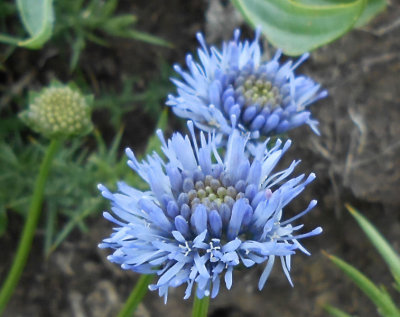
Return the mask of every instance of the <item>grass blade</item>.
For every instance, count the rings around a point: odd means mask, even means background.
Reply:
[[[352,317],[352,316],[337,308],[330,305],[325,305],[324,308],[331,316],[336,317]]]
[[[330,260],[342,270],[374,303],[380,313],[384,316],[393,317],[400,316],[400,312],[395,305],[389,294],[384,290],[379,288],[368,278],[358,270],[356,268],[337,257],[332,255],[326,254]]]
[[[375,228],[372,224],[355,209],[349,205],[346,205],[346,207],[358,223],[368,238],[378,251],[381,255],[383,259],[387,264],[395,280],[398,288],[400,286],[400,259],[399,255],[395,252],[391,246],[386,240]]]

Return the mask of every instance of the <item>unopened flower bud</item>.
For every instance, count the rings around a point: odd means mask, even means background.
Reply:
[[[31,128],[35,131],[49,138],[58,137],[69,137],[83,135],[91,131],[92,125],[90,116],[91,112],[90,102],[91,98],[83,95],[78,91],[66,85],[57,84],[49,87],[45,88],[31,100],[28,109],[20,113],[20,118]]]

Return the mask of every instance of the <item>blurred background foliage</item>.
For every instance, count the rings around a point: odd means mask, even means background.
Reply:
[[[116,14],[118,0],[89,0],[91,1],[78,0],[74,1],[62,0],[55,1],[51,0],[36,0],[34,4],[31,0],[16,0],[16,4],[21,21],[26,33],[29,33],[29,38],[25,40],[20,37],[23,32],[21,27],[17,27],[16,31],[17,35],[10,35],[6,33],[0,33],[0,42],[27,48],[32,49],[41,49],[45,43],[51,39],[57,42],[58,45],[71,49],[70,66],[71,71],[75,70],[81,53],[84,49],[88,40],[102,46],[110,46],[106,36],[127,38],[142,41],[156,45],[167,46],[171,46],[171,44],[164,40],[155,36],[136,30],[133,27],[137,21],[137,17],[132,14]],[[3,3],[0,8],[1,16],[4,25],[4,19],[11,15],[15,14],[17,10],[11,3]]]
[[[80,66],[80,57],[88,42],[105,47],[114,46],[113,37],[138,40],[153,45],[171,47],[170,43],[158,37],[135,29],[138,18],[132,14],[119,14],[118,0],[80,0],[36,1],[37,6],[33,6],[31,1],[0,1],[0,42],[3,42],[0,58],[0,75],[6,79],[0,86],[0,236],[7,230],[8,216],[13,212],[24,218],[28,209],[37,172],[48,142],[26,128],[15,114],[28,107],[27,87],[35,82],[35,72],[26,72],[20,81],[7,80],[11,75],[3,64],[19,49],[42,49],[44,55],[54,46],[61,50],[69,50],[69,73],[66,77],[77,84],[82,91],[92,93],[94,86]],[[142,187],[140,178],[130,171],[122,151],[121,139],[123,135],[126,115],[133,112],[143,114],[162,127],[166,126],[166,113],[160,117],[164,100],[171,87],[169,80],[171,70],[167,62],[161,59],[157,63],[157,76],[146,81],[146,87],[143,87],[143,79],[136,75],[124,75],[120,85],[109,86],[104,89],[98,89],[93,107],[94,117],[108,118],[106,127],[97,128],[90,135],[69,141],[59,151],[54,160],[46,187],[44,209],[44,253],[48,256],[77,226],[83,233],[87,231],[86,218],[94,213],[98,215],[106,206],[96,187],[97,183],[101,182],[114,189],[118,180],[123,178],[135,186]],[[155,149],[156,140],[149,140],[150,149]],[[62,70],[65,65],[59,65]]]

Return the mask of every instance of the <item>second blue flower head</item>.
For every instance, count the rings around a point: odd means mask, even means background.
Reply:
[[[223,44],[221,51],[207,45],[202,34],[198,33],[197,38],[201,46],[198,50],[199,61],[194,61],[192,55],[188,54],[186,58],[187,71],[175,64],[175,71],[181,75],[182,79],[172,79],[177,88],[177,95],[169,95],[167,105],[171,106],[176,115],[193,120],[197,127],[205,131],[210,131],[214,130],[222,134],[229,135],[234,127],[249,133],[252,139],[256,139],[263,135],[268,136],[280,134],[304,124],[309,125],[315,133],[319,134],[317,127],[318,122],[312,118],[307,106],[327,95],[326,90],[321,90],[320,86],[311,79],[302,75],[296,76],[294,71],[309,55],[303,54],[297,62],[289,61],[283,64],[278,63],[282,52],[278,50],[272,60],[263,62],[261,58],[261,50],[259,42],[260,30],[256,31],[255,39],[251,42],[247,41],[239,42],[240,30],[235,30],[233,40]]]

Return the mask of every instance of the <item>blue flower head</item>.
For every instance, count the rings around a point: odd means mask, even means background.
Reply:
[[[309,254],[298,240],[321,233],[320,227],[303,234],[296,233],[304,225],[291,224],[317,205],[314,199],[304,211],[289,219],[283,218],[283,209],[293,199],[315,178],[314,174],[287,179],[299,161],[294,161],[287,169],[277,172],[272,171],[290,145],[290,140],[283,144],[279,141],[268,151],[266,141],[257,147],[256,155],[250,159],[245,155],[245,148],[248,137],[244,137],[236,130],[230,135],[223,158],[218,152],[214,135],[200,133],[200,143],[195,140],[193,124],[188,122],[193,140],[176,132],[168,142],[158,131],[166,161],[155,153],[140,163],[129,148],[126,152],[129,158],[128,164],[149,184],[150,190],[143,192],[133,188],[122,182],[118,183],[119,193],[111,193],[105,186],[99,185],[102,195],[111,201],[111,213],[105,212],[104,217],[117,225],[112,234],[100,244],[100,248],[111,248],[115,251],[107,258],[112,262],[120,264],[122,268],[145,274],[156,273],[159,277],[156,284],[150,285],[150,289],[159,291],[160,296],[164,296],[166,301],[169,288],[187,284],[185,298],[191,296],[193,284],[197,284],[197,297],[210,296],[215,297],[219,291],[221,276],[227,288],[231,288],[233,270],[241,265],[248,267],[263,263],[265,267],[258,284],[259,290],[263,287],[270,273],[276,258],[280,258],[284,272],[292,285],[289,273],[291,265],[291,256],[298,250]]]
[[[235,30],[233,40],[223,44],[222,49],[218,50],[214,47],[208,47],[201,33],[196,34],[201,47],[198,51],[199,62],[194,61],[192,55],[188,54],[186,58],[187,71],[182,70],[179,66],[175,65],[175,71],[181,75],[182,80],[172,79],[177,88],[177,96],[168,95],[167,105],[171,106],[176,115],[193,120],[197,127],[205,131],[211,131],[215,129],[217,133],[230,134],[232,129],[237,127],[242,130],[250,132],[250,137],[256,139],[263,135],[268,136],[280,134],[304,124],[309,125],[315,133],[319,134],[317,127],[318,122],[312,119],[308,106],[317,100],[326,96],[328,92],[320,89],[320,85],[305,76],[295,76],[294,70],[309,56],[305,54],[295,63],[288,61],[282,65],[278,62],[282,51],[277,51],[273,59],[267,62],[261,61],[261,50],[259,42],[260,29],[258,29],[253,42],[239,42],[240,30]]]

